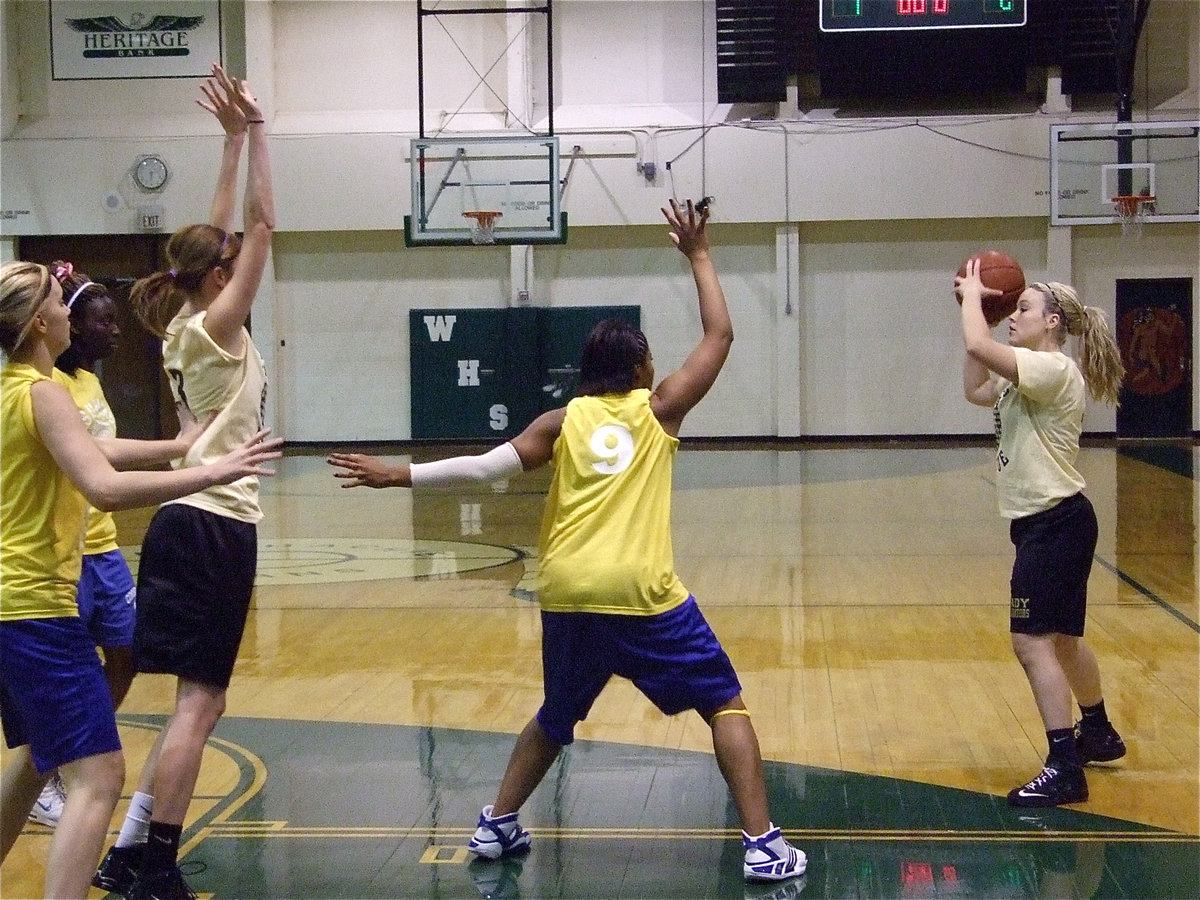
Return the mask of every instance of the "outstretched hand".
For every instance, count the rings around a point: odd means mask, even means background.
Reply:
[[[274,470],[264,469],[261,464],[282,457],[283,438],[266,439],[271,429],[262,429],[252,436],[239,447],[212,464],[216,472],[219,484],[228,484],[246,476],[270,476],[275,474]]]
[[[707,206],[698,212],[692,200],[686,201],[686,207],[681,207],[674,198],[669,200],[670,208],[661,209],[672,229],[669,236],[682,253],[691,258],[696,253],[705,253],[710,249],[705,227],[709,213]]]
[[[340,487],[347,488],[362,486],[374,488],[383,488],[395,486],[406,487],[411,486],[411,475],[406,480],[407,466],[391,467],[377,458],[363,454],[333,453],[327,457],[327,463],[339,470],[334,472],[335,477],[347,481]]]
[[[237,134],[245,132],[247,127],[247,120],[261,120],[263,116],[257,100],[251,92],[248,83],[231,77],[220,65],[214,64],[211,78],[202,83],[201,90],[206,99],[197,99],[197,104],[211,113],[216,117],[227,134]]]

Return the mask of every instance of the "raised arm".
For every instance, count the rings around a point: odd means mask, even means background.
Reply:
[[[107,511],[152,505],[181,497],[218,484],[226,484],[250,475],[272,475],[273,471],[262,468],[262,463],[281,457],[282,439],[266,440],[267,431],[260,431],[239,448],[212,464],[167,471],[116,471],[84,426],[74,402],[63,386],[42,380],[31,388],[35,423],[42,440],[57,464],[93,507]]]
[[[733,329],[724,294],[710,256],[706,225],[708,214],[707,208],[698,214],[690,199],[682,210],[673,198],[668,209],[662,210],[672,228],[670,238],[689,261],[697,290],[702,331],[702,338],[680,369],[664,378],[651,397],[651,408],[669,434],[677,434],[684,417],[705,395],[714,383],[728,355],[733,339]]]
[[[564,407],[543,414],[512,440],[481,454],[454,457],[423,464],[404,463],[391,465],[378,458],[365,454],[332,453],[326,461],[336,469],[334,477],[345,480],[344,488],[363,486],[375,488],[449,485],[457,483],[486,483],[509,477],[522,471],[535,469],[549,461],[565,415]]]
[[[998,385],[991,375],[990,371],[981,363],[969,355],[965,355],[963,369],[963,385],[964,395],[968,402],[979,406],[990,407],[994,405],[999,396]]]
[[[982,298],[985,294],[998,296],[1001,292],[984,286],[979,277],[979,259],[973,259],[968,262],[965,276],[955,277],[955,290],[961,301],[961,323],[967,360],[964,366],[964,392],[970,402],[980,405],[993,405],[997,391],[988,373],[993,372],[1012,382],[1017,383],[1017,359],[1013,348],[994,339],[982,310]]]
[[[220,66],[213,64],[213,77],[202,83],[201,90],[205,99],[197,99],[197,104],[214,115],[218,120],[225,132],[222,158],[210,213],[210,223],[226,232],[232,231],[234,227],[234,212],[240,159],[247,132],[246,116],[242,109],[224,89],[217,86],[214,79],[223,85],[229,80]]]
[[[233,192],[236,186],[237,155],[232,157],[230,128],[236,128],[239,121],[248,139],[247,185],[243,203],[244,223],[241,249],[228,281],[208,308],[204,324],[206,330],[217,344],[230,353],[241,353],[241,330],[248,316],[268,260],[275,223],[275,215],[267,136],[262,110],[246,82],[231,78],[220,66],[213,66],[215,85],[208,81],[203,89],[208,102],[200,104],[214,114],[226,129],[226,147],[213,205],[213,223],[229,232],[232,222],[226,225],[217,221],[217,216],[225,213],[224,192],[228,191],[228,220],[232,219]]]

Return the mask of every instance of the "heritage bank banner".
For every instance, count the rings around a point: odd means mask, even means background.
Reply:
[[[51,25],[52,76],[54,80],[171,78],[204,77],[210,75],[212,63],[222,61],[220,2],[215,0],[52,0],[49,5]]]

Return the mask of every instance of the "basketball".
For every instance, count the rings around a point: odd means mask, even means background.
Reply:
[[[1026,286],[1024,273],[1016,259],[1001,251],[993,250],[984,250],[971,255],[959,268],[957,274],[960,278],[965,276],[968,262],[976,258],[980,260],[979,275],[984,286],[1004,292],[997,296],[983,296],[982,301],[983,312],[989,325],[995,325],[1014,312],[1019,298]],[[961,297],[955,296],[961,306]]]

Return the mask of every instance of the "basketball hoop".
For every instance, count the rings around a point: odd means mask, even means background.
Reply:
[[[1155,201],[1155,195],[1119,195],[1111,199],[1116,215],[1121,225],[1122,234],[1127,236],[1140,237],[1142,232],[1142,227]]]
[[[471,232],[471,243],[477,245],[495,244],[495,237],[493,229],[493,224],[496,219],[502,216],[502,212],[494,211],[467,211],[462,215],[472,219]]]

